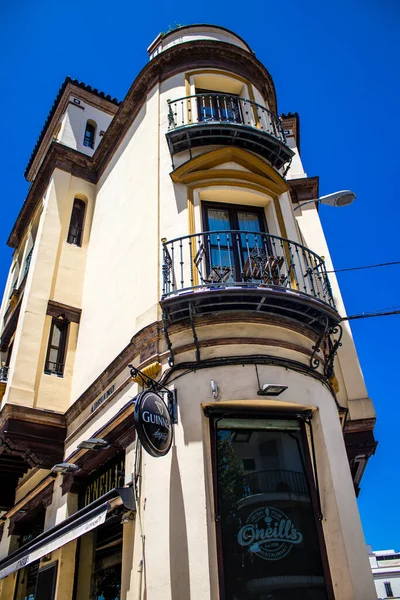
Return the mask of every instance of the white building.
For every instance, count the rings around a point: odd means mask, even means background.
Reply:
[[[400,553],[392,549],[379,551],[373,551],[371,546],[367,546],[369,559],[376,589],[378,600],[383,600],[387,598],[391,598],[396,599],[400,598]]]
[[[373,434],[375,412],[365,386],[336,278],[326,274],[333,267],[318,215],[318,177],[308,177],[303,168],[299,149],[300,127],[297,113],[279,116],[273,79],[243,39],[220,26],[186,26],[156,38],[149,48],[150,58],[121,103],[72,79],[64,81],[24,174],[32,184],[7,243],[15,249],[0,313],[0,350],[3,363],[0,375],[0,469],[1,481],[0,600],[9,600],[247,600],[376,600],[368,557],[359,551],[365,545],[356,499],[362,474],[376,444]],[[164,393],[176,418],[174,425],[161,397]],[[151,384],[158,393],[138,395]]]

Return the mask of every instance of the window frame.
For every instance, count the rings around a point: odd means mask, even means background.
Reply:
[[[94,150],[97,125],[93,122],[91,120],[87,120],[85,127],[85,130],[83,138],[83,146]],[[91,130],[88,134],[88,128],[91,128],[92,132]]]
[[[223,417],[242,419],[282,419],[291,420],[295,419],[299,421],[306,479],[310,494],[319,545],[328,600],[335,600],[335,599],[326,546],[321,522],[317,516],[319,511],[317,493],[308,438],[304,420],[298,412],[294,413],[290,412],[278,413],[259,411],[244,411],[239,409],[224,410]],[[223,416],[211,409],[205,413],[209,420],[209,427],[211,458],[211,471],[213,487],[213,501],[216,541],[217,568],[220,599],[225,600],[226,596],[224,579],[225,575],[223,550],[222,523],[219,513],[218,474],[217,435],[217,422]]]
[[[44,373],[50,375],[55,375],[62,378],[64,375],[65,366],[67,350],[67,344],[69,328],[69,320],[64,316],[59,317],[53,317],[50,328],[45,362]],[[60,342],[58,346],[52,346],[52,341],[54,329],[58,325],[62,325],[62,329],[60,332]],[[52,350],[57,350],[57,361],[50,361],[49,357]],[[60,368],[53,369],[49,368],[50,363]]]
[[[238,216],[237,212],[245,212],[257,215],[260,229],[260,234],[268,234],[268,227],[264,207],[260,206],[253,206],[201,200],[201,208],[203,232],[211,232],[209,222],[208,213],[208,209],[225,210],[228,212],[230,224],[230,231],[240,231]],[[237,245],[232,241],[232,251],[234,262],[235,271],[238,275],[237,281],[240,281],[241,275],[241,258],[237,249]],[[269,238],[265,237],[269,251],[271,253]],[[211,267],[209,258],[206,262],[207,271]],[[243,234],[247,233],[243,229]],[[242,253],[243,249],[241,245]]]
[[[394,596],[390,580],[389,582],[384,582],[385,592],[387,598],[393,598]]]
[[[82,247],[82,243],[83,237],[84,227],[86,211],[86,202],[80,198],[74,198],[71,212],[68,233],[66,242],[77,247]],[[73,224],[74,210],[76,206],[81,206],[81,214],[79,224],[78,226]],[[78,230],[76,235],[72,234],[72,229]]]

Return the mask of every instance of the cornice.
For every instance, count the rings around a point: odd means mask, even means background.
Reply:
[[[70,322],[79,323],[81,315],[81,309],[60,303],[53,300],[49,300],[46,314],[55,317],[65,316]]]
[[[64,414],[53,411],[6,403],[0,413],[0,432],[2,431],[7,421],[11,419],[44,425],[53,426],[63,428],[65,428],[65,419]]]
[[[113,115],[117,112],[120,103],[117,99],[103,93],[75,79],[67,77],[61,86],[56,97],[33,150],[25,171],[25,176],[28,181],[32,180],[41,163],[47,147],[51,142],[53,134],[54,128],[50,127],[53,122],[57,123],[66,110],[71,95],[103,111]]]
[[[150,61],[137,76],[115,116],[94,156],[94,164],[100,176],[111,159],[120,142],[141,109],[149,91],[157,82],[161,82],[176,74],[196,68],[217,68],[240,75],[250,81],[260,92],[267,102],[273,112],[277,112],[276,92],[272,78],[262,63],[246,50],[232,44],[208,40],[198,40],[176,45],[162,52]]]
[[[37,174],[29,191],[7,243],[12,247],[17,247],[34,208],[38,205],[53,171],[57,167],[74,175],[92,183],[97,183],[99,177],[103,173],[146,100],[148,92],[157,84],[176,74],[195,68],[216,68],[234,73],[249,80],[260,92],[273,112],[277,113],[276,95],[273,80],[265,67],[252,53],[232,44],[210,40],[198,40],[176,45],[162,52],[145,65],[136,78],[116,113],[94,155],[91,157],[53,141],[41,163]],[[67,103],[69,95],[64,93],[60,95]],[[27,171],[30,173],[34,165],[30,162]],[[43,132],[43,136],[49,135],[49,128]],[[54,114],[63,107],[57,106],[54,110]],[[80,94],[85,91],[78,88]],[[37,151],[35,148],[33,160]]]
[[[15,248],[19,245],[21,239],[34,211],[42,200],[44,194],[49,181],[55,169],[58,168],[91,183],[97,183],[97,174],[93,167],[93,159],[90,157],[78,151],[68,147],[58,142],[53,141],[50,146],[37,175],[29,190],[26,198],[11,232],[7,242],[8,245]]]

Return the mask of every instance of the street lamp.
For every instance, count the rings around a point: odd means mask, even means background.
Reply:
[[[337,192],[320,197],[320,198],[308,200],[299,204],[299,205],[294,208],[294,211],[301,207],[311,203],[315,203],[315,202],[331,206],[335,206],[340,207],[350,205],[355,200],[356,196],[353,191],[347,190],[343,190]]]

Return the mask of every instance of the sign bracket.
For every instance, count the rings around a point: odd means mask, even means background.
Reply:
[[[132,378],[138,377],[141,381],[143,386],[148,388],[157,393],[162,393],[167,396],[168,409],[171,419],[172,424],[178,424],[177,407],[177,390],[171,390],[159,382],[155,380],[135,367],[131,363],[127,366],[129,367]]]

